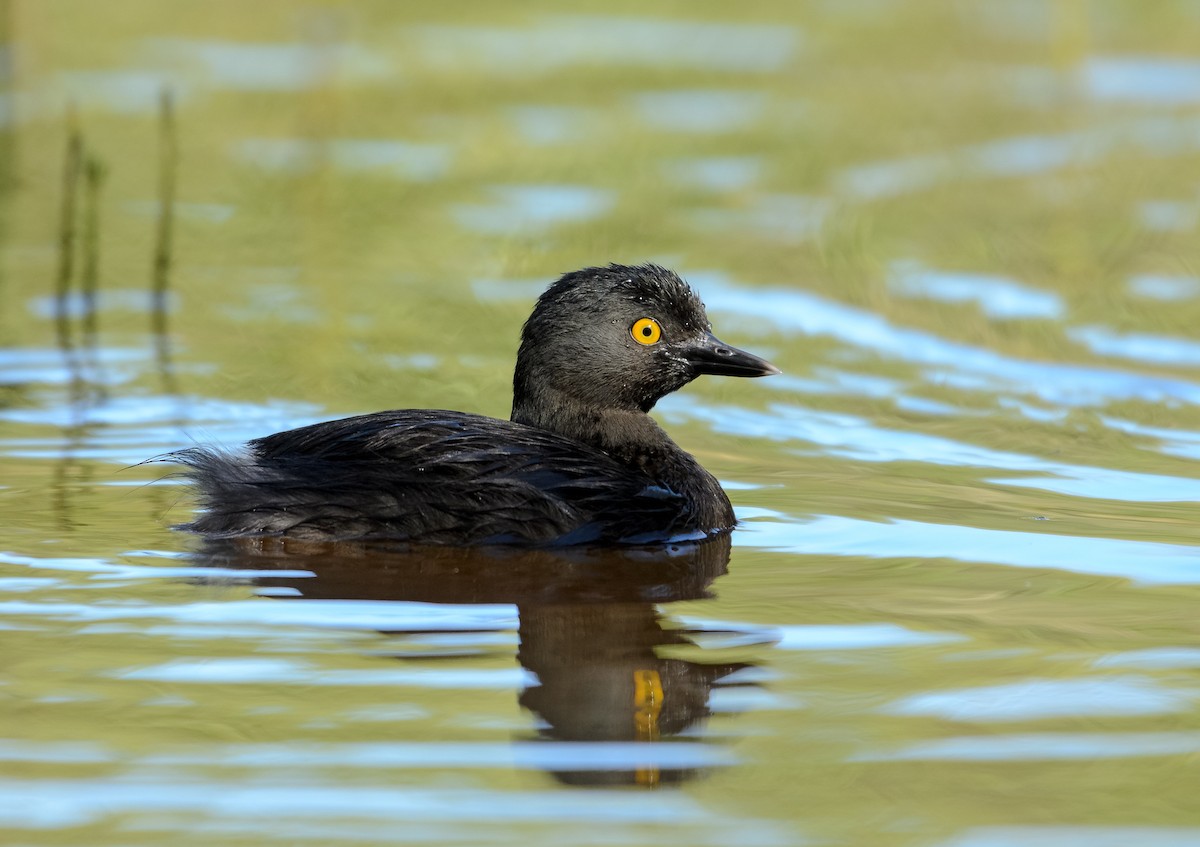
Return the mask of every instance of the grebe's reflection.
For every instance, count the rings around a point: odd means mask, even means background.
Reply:
[[[388,548],[303,542],[281,539],[211,542],[200,556],[212,566],[311,571],[313,577],[259,577],[263,586],[287,586],[298,598],[396,600],[448,604],[514,604],[519,612],[519,663],[539,680],[521,692],[520,704],[541,719],[537,740],[552,742],[701,742],[693,729],[710,714],[710,692],[747,663],[663,657],[662,647],[684,647],[692,657],[700,653],[686,630],[665,628],[656,604],[708,598],[710,584],[726,571],[731,543],[727,535],[702,543],[655,548],[530,550],[506,549]],[[594,768],[587,757],[550,771],[568,784],[663,784],[681,781],[700,772],[698,767],[671,764],[679,757],[645,756],[646,764],[625,759],[615,764],[598,749]]]

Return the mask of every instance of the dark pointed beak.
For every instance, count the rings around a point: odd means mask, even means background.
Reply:
[[[726,344],[709,333],[686,348],[683,352],[685,358],[698,375],[704,374],[743,377],[757,377],[774,375],[782,373],[779,369],[764,359]]]

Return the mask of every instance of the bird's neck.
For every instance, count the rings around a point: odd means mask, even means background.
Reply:
[[[686,496],[712,526],[732,527],[733,515],[728,499],[718,481],[689,454],[678,446],[649,415],[639,409],[600,408],[582,402],[553,388],[540,387],[537,394],[521,393],[515,399],[511,419],[516,422],[544,429],[599,449],[630,469],[642,472],[657,483]]]
[[[595,406],[552,387],[540,387],[515,397],[511,418],[515,422],[547,430],[604,451],[625,464],[637,466],[646,454],[684,453],[649,416],[640,410]]]

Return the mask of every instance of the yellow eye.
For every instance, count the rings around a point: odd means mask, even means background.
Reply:
[[[661,328],[658,322],[652,318],[645,317],[638,320],[631,326],[631,334],[635,340],[640,344],[649,346],[658,342],[661,337]]]

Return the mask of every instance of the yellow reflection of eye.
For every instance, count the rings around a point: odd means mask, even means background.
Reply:
[[[631,335],[639,344],[646,345],[652,345],[658,342],[661,337],[661,328],[658,322],[652,318],[645,317],[638,320],[631,326]]]

